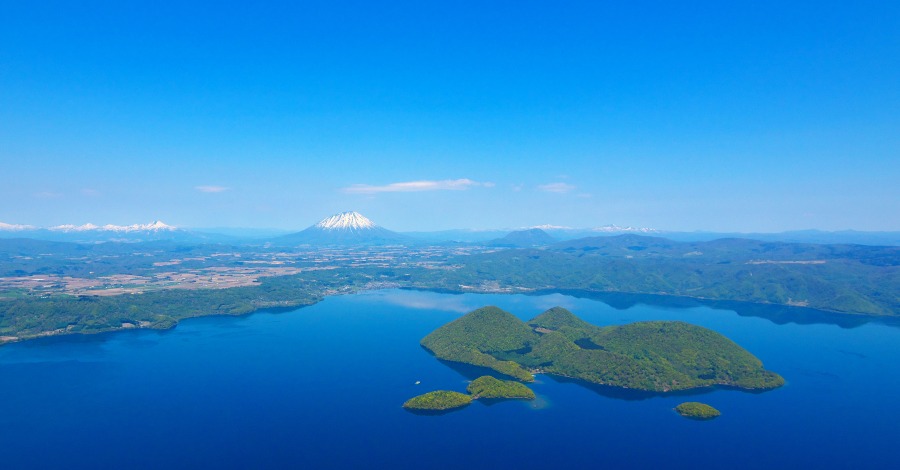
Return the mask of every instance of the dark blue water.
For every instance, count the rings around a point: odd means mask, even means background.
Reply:
[[[849,329],[827,324],[784,324],[705,307],[679,309],[640,305],[621,311],[596,301],[565,296],[452,295],[394,290],[330,298],[319,304],[287,313],[259,313],[243,317],[211,317],[184,321],[171,331],[130,331],[103,335],[53,338],[0,346],[0,468],[166,468],[199,467],[242,468],[529,468],[713,467],[720,468],[900,468],[900,328],[872,323]],[[401,409],[402,402],[415,395],[437,389],[465,390],[468,371],[447,367],[418,346],[419,338],[469,310],[488,304],[497,305],[527,319],[554,305],[565,306],[586,320],[601,325],[651,319],[680,319],[711,328],[735,340],[788,380],[786,387],[760,394],[718,389],[683,395],[643,396],[627,395],[539,376],[533,387],[539,398],[534,402],[512,401],[489,405],[479,403],[443,416],[416,416]],[[723,411],[722,417],[705,423],[679,417],[671,408],[687,400],[704,401]]]

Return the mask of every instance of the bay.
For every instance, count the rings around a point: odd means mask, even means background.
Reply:
[[[900,458],[894,448],[900,436],[900,372],[900,327],[876,322],[857,322],[850,328],[805,316],[802,323],[738,315],[735,311],[717,308],[635,304],[618,309],[600,301],[560,294],[528,295],[448,294],[395,289],[327,298],[319,304],[289,312],[263,312],[241,317],[208,317],[185,320],[169,331],[134,330],[93,336],[52,337],[0,347],[0,448],[3,468],[557,468],[561,467],[778,468],[813,466],[820,468],[899,468]],[[462,390],[479,371],[441,363],[418,345],[420,338],[439,326],[483,305],[496,305],[526,320],[558,304],[593,324],[608,325],[644,320],[682,320],[716,330],[745,347],[787,380],[787,386],[761,394],[718,388],[675,394],[643,394],[589,386],[540,374],[532,387],[539,399],[474,405],[440,416],[418,416],[401,409],[402,402],[415,395],[437,389]],[[684,419],[671,410],[682,401],[704,401],[723,411],[721,417],[705,423]]]

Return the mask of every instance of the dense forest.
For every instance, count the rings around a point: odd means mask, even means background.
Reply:
[[[451,290],[462,290],[461,285],[477,289],[487,283],[501,287],[548,290],[559,289],[683,296],[696,298],[798,306],[843,313],[879,315],[898,315],[900,311],[900,247],[871,247],[855,245],[818,245],[769,242],[735,239],[696,243],[682,243],[651,237],[623,236],[619,237],[602,237],[562,243],[543,249],[514,249],[474,255],[458,262],[459,269],[446,273],[434,273],[423,283]]]
[[[261,309],[294,308],[319,302],[327,293],[337,293],[357,289],[369,279],[358,272],[351,276],[333,272],[315,271],[301,275],[262,278],[258,285],[225,289],[179,289],[157,290],[135,295],[100,296],[77,296],[59,295],[53,296],[0,298],[0,336],[34,337],[43,334],[78,333],[94,333],[129,327],[169,328],[184,318],[209,315],[242,315]]]

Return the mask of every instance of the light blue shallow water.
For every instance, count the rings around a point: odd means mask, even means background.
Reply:
[[[827,324],[777,325],[767,320],[704,307],[680,309],[639,305],[619,311],[601,302],[556,294],[543,296],[459,295],[390,290],[328,298],[320,304],[286,313],[259,313],[243,317],[209,317],[184,321],[171,331],[129,331],[102,335],[51,338],[0,346],[0,464],[5,468],[162,468],[185,467],[267,468],[556,468],[560,466],[714,468],[900,468],[900,328],[872,323],[849,329]],[[443,416],[416,416],[399,406],[409,397],[435,389],[465,390],[468,371],[445,366],[418,345],[418,340],[437,327],[475,308],[495,304],[527,320],[553,305],[563,305],[591,323],[602,325],[654,319],[687,321],[719,331],[739,343],[788,380],[786,387],[760,394],[718,389],[683,395],[643,396],[619,394],[540,376],[532,388],[540,398],[534,402],[479,403]],[[671,410],[677,403],[690,400],[704,401],[723,411],[721,418],[703,423],[684,419]]]

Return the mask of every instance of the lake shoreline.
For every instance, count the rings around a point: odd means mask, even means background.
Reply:
[[[876,322],[900,327],[900,316],[877,315],[824,310],[815,308],[779,304],[713,299],[665,294],[639,293],[612,291],[597,291],[578,289],[526,289],[519,291],[478,291],[457,289],[400,286],[395,289],[456,295],[477,294],[515,295],[540,296],[558,294],[600,301],[617,309],[624,310],[638,304],[644,304],[669,308],[690,308],[702,306],[720,310],[731,310],[741,315],[758,316],[780,324],[794,322],[802,324],[826,323],[833,324],[846,328],[852,328],[870,322]],[[7,344],[49,337],[72,335],[91,335],[118,332],[128,330],[146,329],[162,331],[175,328],[180,321],[184,319],[221,316],[240,317],[258,313],[291,311],[317,304],[329,297],[343,296],[383,290],[362,288],[353,291],[328,294],[321,297],[312,302],[293,306],[265,306],[237,314],[215,313],[185,317],[169,322],[145,325],[123,326],[87,331],[73,331],[61,329],[25,336],[8,335],[0,337],[0,347]],[[777,309],[781,312],[797,313],[796,319],[754,314],[766,309]]]

